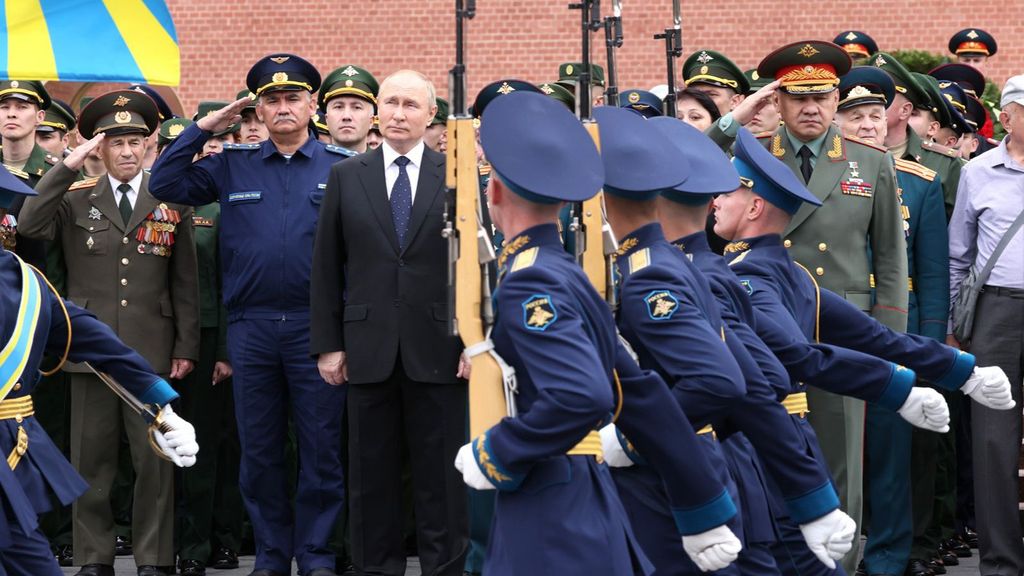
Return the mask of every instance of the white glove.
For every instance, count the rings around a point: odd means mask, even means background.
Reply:
[[[855,521],[839,509],[837,509],[809,523],[800,525],[800,529],[809,548],[818,558],[821,562],[831,569],[836,567],[835,561],[841,559],[851,550],[857,527]]]
[[[905,403],[897,410],[901,417],[914,426],[927,430],[942,433],[948,432],[950,417],[948,406],[943,396],[934,389],[929,388],[913,387]]]
[[[682,537],[682,543],[686,553],[702,572],[706,572],[724,569],[736,560],[742,548],[740,541],[727,526],[723,524],[699,534]]]
[[[604,459],[607,465],[612,468],[629,467],[635,464],[625,451],[622,446],[617,436],[615,424],[608,424],[600,430],[600,434]]]
[[[997,366],[980,367],[976,366],[968,379],[960,389],[964,394],[970,396],[973,400],[986,407],[998,410],[1011,410],[1015,405],[1011,392],[1010,383],[1003,370]]]
[[[195,464],[199,449],[194,428],[191,424],[176,414],[168,403],[161,411],[160,415],[163,422],[172,429],[165,433],[155,430],[153,432],[156,443],[164,454],[176,465],[183,468],[190,467]]]
[[[454,463],[456,468],[463,476],[464,483],[470,487],[479,490],[495,490],[496,488],[487,478],[480,468],[473,453],[472,441],[461,447],[458,452]]]

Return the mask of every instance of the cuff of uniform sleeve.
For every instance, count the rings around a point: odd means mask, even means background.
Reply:
[[[525,478],[525,474],[516,474],[509,471],[505,468],[493,453],[488,432],[473,440],[473,454],[480,469],[487,478],[498,490],[507,491],[514,491],[519,487]]]
[[[615,427],[616,436],[622,449],[632,462],[637,465],[646,465],[647,461],[643,458],[628,439],[624,435],[619,427]]]
[[[941,388],[952,391],[957,390],[968,380],[976,365],[976,359],[973,354],[957,350],[952,365],[943,376],[933,382],[934,384]]]
[[[167,381],[159,377],[140,395],[139,400],[146,404],[153,404],[161,407],[178,398],[178,395]]]
[[[878,405],[889,410],[896,411],[900,409],[907,399],[912,389],[917,376],[914,371],[892,363],[890,377],[885,389],[875,402]]]
[[[672,511],[679,533],[684,536],[699,534],[726,523],[736,515],[736,508],[734,503],[727,491],[723,489],[720,495],[706,503],[695,508],[682,509],[674,508]]]
[[[725,135],[729,137],[733,137],[737,136],[739,124],[735,122],[732,113],[728,112],[718,120],[718,127],[722,132]]]
[[[179,136],[176,140],[182,142],[192,150],[197,152],[201,152],[204,145],[207,140],[212,137],[213,133],[202,130],[195,122],[186,128]]]
[[[839,499],[831,482],[827,481],[824,484],[804,495],[786,500],[786,506],[790,517],[796,524],[804,524],[821,517],[833,510],[838,509],[840,505]]]

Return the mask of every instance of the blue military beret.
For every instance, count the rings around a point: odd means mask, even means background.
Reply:
[[[176,116],[174,114],[165,100],[156,90],[149,86],[141,84],[132,84],[128,89],[145,94],[151,98],[157,106],[159,114],[159,121],[163,121]]]
[[[34,190],[25,184],[6,169],[0,169],[0,208],[6,209],[9,208],[16,195],[33,196],[37,194]]]
[[[266,92],[286,90],[304,90],[315,94],[321,85],[321,78],[319,73],[313,65],[299,56],[285,53],[266,55],[253,65],[246,76],[246,85],[249,91],[259,96]]]
[[[634,200],[651,200],[663,191],[675,187],[686,179],[690,166],[684,158],[680,158],[677,148],[656,128],[641,116],[627,109],[611,107],[598,107],[592,112],[599,125],[601,155],[605,170],[604,188],[607,193]]]
[[[535,203],[550,204],[561,202],[579,202],[594,196],[600,189],[604,180],[604,170],[599,153],[589,133],[577,119],[563,104],[540,93],[518,91],[494,100],[487,106],[480,129],[481,143],[494,175],[513,192]]]
[[[719,146],[701,131],[678,119],[663,116],[650,119],[649,123],[671,141],[678,155],[689,164],[689,173],[682,183],[662,192],[662,196],[683,204],[704,204],[710,201],[712,195],[735,191],[740,185],[739,177],[728,157]]]
[[[776,158],[745,128],[740,128],[737,135],[734,151],[733,164],[739,175],[741,184],[766,200],[790,214],[795,214],[804,201],[816,206],[821,206],[821,201],[811,193],[790,168]]]
[[[662,107],[663,103],[662,99],[649,91],[633,89],[623,92],[620,96],[620,106],[633,111],[647,118],[650,118],[663,115]]]
[[[894,81],[891,76],[880,68],[869,66],[859,66],[854,68],[840,79],[839,89],[840,95],[838,109],[843,110],[866,104],[880,104],[887,108],[893,102],[896,90]]]

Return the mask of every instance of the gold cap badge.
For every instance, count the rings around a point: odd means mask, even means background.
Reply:
[[[291,57],[287,56],[282,56],[280,57],[274,57],[270,58],[271,61],[275,63],[280,65],[287,61]]]
[[[631,104],[635,104],[639,102],[640,101],[640,97],[639,93],[635,92],[631,92],[628,96],[628,100]]]
[[[979,35],[976,31],[972,29],[966,36],[971,39],[973,40],[978,38],[980,36]]]
[[[175,124],[170,126],[168,130],[170,136],[175,137],[179,136],[184,129],[180,124]]]
[[[496,91],[501,94],[506,95],[516,90],[507,83],[508,82],[503,82],[500,88]]]
[[[272,75],[272,81],[276,83],[283,82],[288,82],[288,74],[284,72],[278,72]]]
[[[573,65],[569,64],[570,65],[567,65],[565,69],[565,74],[570,77],[573,73],[574,69]]]
[[[131,114],[127,111],[120,111],[114,114],[114,118],[115,122],[119,124],[128,124],[131,120]]]
[[[15,80],[13,80],[12,82],[11,80],[10,86],[13,88],[18,88],[19,86],[19,81]]]
[[[349,65],[346,69],[341,72],[341,74],[351,77],[352,76],[358,75],[359,73],[355,68],[350,65]]]
[[[819,51],[809,44],[805,44],[798,52],[799,55],[809,58],[819,53]]]

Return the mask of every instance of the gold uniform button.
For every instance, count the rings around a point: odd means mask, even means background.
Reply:
[[[22,386],[20,382],[18,382],[14,385],[13,390],[16,391],[20,390]]]
[[[818,276],[822,276],[824,273],[825,272],[823,268],[821,267],[817,267],[815,271]]]
[[[128,303],[127,300],[122,299],[120,303],[121,307],[127,307]]]
[[[792,246],[792,241],[788,239],[787,239],[783,241],[784,247],[789,248]]]
[[[128,237],[123,237],[122,240],[122,244],[128,244],[129,242],[129,241]]]
[[[825,243],[820,243],[818,246],[819,251],[824,252],[826,252],[828,248],[827,244]]]
[[[121,264],[124,265],[128,265],[129,263],[129,259],[125,257],[121,259]]]
[[[120,281],[120,282],[122,286],[126,286],[128,283],[127,279],[123,278]]]

